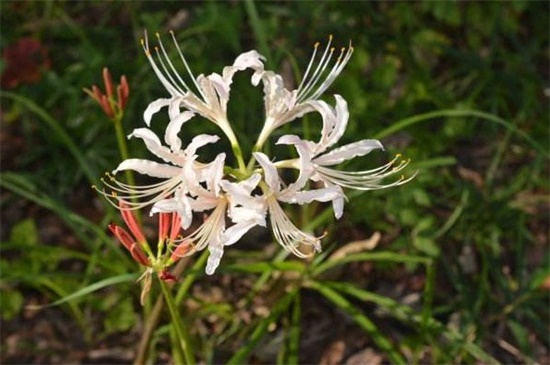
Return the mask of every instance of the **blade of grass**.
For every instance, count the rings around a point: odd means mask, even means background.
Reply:
[[[247,363],[248,356],[250,355],[264,335],[268,332],[269,325],[277,320],[287,309],[291,304],[299,289],[294,289],[294,290],[285,295],[274,304],[270,311],[270,314],[259,322],[252,333],[248,336],[246,341],[227,362],[228,365],[238,365]]]
[[[424,334],[428,326],[428,322],[431,317],[431,312],[434,294],[435,280],[435,265],[433,261],[426,265],[426,282],[424,290],[424,298],[422,310],[422,327]]]
[[[98,179],[97,178],[98,174],[88,162],[84,155],[80,151],[79,147],[75,143],[71,137],[63,128],[57,120],[50,114],[30,99],[18,94],[6,91],[2,91],[0,97],[4,97],[21,104],[30,111],[35,114],[48,125],[52,131],[53,135],[61,141],[76,161],[92,185],[93,184],[98,184]]]
[[[301,308],[301,296],[299,292],[298,292],[294,299],[292,306],[291,318],[289,334],[287,342],[287,354],[285,364],[291,365],[298,364],[299,358],[298,354],[300,345],[300,330]]]
[[[548,158],[550,156],[550,152],[541,146],[532,138],[527,134],[519,129],[513,124],[501,118],[491,114],[474,110],[450,109],[447,109],[416,115],[409,118],[403,119],[395,123],[378,133],[372,138],[379,139],[411,126],[415,124],[437,118],[448,117],[473,117],[492,122],[503,126],[523,139],[536,150]]]
[[[345,294],[366,302],[373,302],[399,319],[420,326],[425,322],[425,328],[438,334],[442,334],[446,339],[463,347],[466,352],[484,363],[493,364],[498,364],[498,361],[488,354],[475,344],[469,341],[460,333],[447,327],[432,317],[426,319],[421,315],[417,313],[410,307],[399,303],[393,299],[360,289],[349,283],[335,282],[325,282],[324,285]]]
[[[241,306],[245,308],[249,307],[254,299],[272,276],[275,271],[274,267],[269,266],[259,277],[256,281],[247,295],[244,299]],[[223,343],[226,339],[231,337],[238,332],[241,326],[241,322],[236,316],[234,320],[231,324],[227,330],[223,333],[219,335],[218,339],[219,343]],[[285,249],[281,249],[273,260],[272,263],[279,263],[283,261],[289,254]]]
[[[188,272],[183,281],[180,285],[178,289],[177,293],[175,297],[175,302],[177,306],[181,305],[183,300],[189,289],[199,274],[197,273],[202,272],[205,265],[205,263],[209,255],[209,250],[204,250],[197,260]],[[180,261],[176,266],[173,273],[177,278],[181,275],[185,267],[185,261]]]
[[[444,224],[432,235],[433,240],[441,237],[450,230],[453,225],[457,222],[459,217],[461,216],[467,205],[469,200],[470,193],[467,189],[462,191],[460,202],[456,207]]]
[[[134,273],[129,274],[125,274],[112,277],[96,282],[81,289],[68,295],[64,296],[58,300],[52,303],[45,305],[33,305],[26,307],[29,309],[39,309],[56,306],[66,303],[90,294],[103,288],[122,283],[134,281],[138,278],[138,274]]]
[[[78,238],[83,242],[88,242],[91,240],[83,234],[83,228],[87,229],[91,231],[95,237],[99,238],[110,245],[118,254],[122,260],[127,260],[127,255],[125,255],[118,245],[115,245],[112,239],[106,234],[105,230],[92,222],[61,205],[58,201],[37,191],[32,184],[29,185],[28,179],[21,175],[15,173],[7,172],[0,174],[0,186],[7,189],[36,204],[53,212],[63,220],[73,231]]]
[[[369,334],[376,345],[388,355],[392,363],[397,364],[406,364],[405,360],[395,348],[389,339],[383,335],[372,321],[356,307],[343,296],[336,291],[320,282],[311,281],[307,283],[309,287],[317,291],[350,316],[354,321],[357,324]]]
[[[284,271],[282,272],[290,271],[300,273],[304,272],[306,267],[303,261],[284,261],[282,262],[263,262],[241,263],[233,264],[223,267],[221,271],[225,272],[229,272],[252,273],[264,273],[268,271]]]
[[[267,62],[274,62],[271,53],[270,48],[267,43],[266,34],[263,28],[256,6],[253,0],[245,0],[244,4],[247,14],[249,18],[251,27],[255,38],[259,48],[262,54],[266,56]]]
[[[77,303],[69,301],[67,304],[69,309],[77,323],[84,333],[84,337],[87,343],[91,339],[90,331],[91,327],[86,325],[85,315]],[[46,288],[57,295],[63,297],[67,297],[67,292],[65,288],[57,281],[51,280],[47,278],[43,277],[40,281],[40,285],[42,288]],[[49,307],[60,304],[67,302],[67,301],[59,300],[49,305],[41,306],[30,305],[25,308],[29,309],[41,309]]]
[[[381,261],[416,264],[428,264],[431,260],[425,257],[400,254],[386,251],[381,251],[377,252],[365,252],[349,255],[336,260],[327,259],[327,260],[316,267],[312,268],[312,276],[314,277],[331,268],[352,262],[363,261]]]

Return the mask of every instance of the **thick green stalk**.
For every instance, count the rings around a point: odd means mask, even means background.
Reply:
[[[185,364],[190,365],[195,364],[195,362],[191,352],[189,337],[185,327],[182,322],[182,319],[178,310],[175,303],[174,298],[172,294],[171,289],[163,280],[159,280],[162,291],[172,319],[172,324],[174,327],[178,341],[185,359]]]
[[[136,357],[134,361],[134,365],[144,364],[147,358],[152,336],[157,327],[159,320],[164,308],[164,297],[158,297],[152,310],[149,316],[144,316],[146,322],[142,333]],[[194,280],[195,275],[191,274],[186,276],[181,286],[175,299],[176,307],[178,306],[181,301]],[[180,277],[188,264],[188,260],[181,259],[176,265],[172,272],[175,277]],[[191,269],[191,271],[203,266],[207,256],[203,254],[199,260]],[[182,293],[182,287],[184,288]]]
[[[246,175],[248,174],[248,171],[246,166],[244,162],[242,151],[239,144],[233,144],[232,147],[233,152],[237,160],[240,172]]]
[[[129,158],[129,155],[126,140],[122,126],[122,113],[116,115],[113,119],[113,123],[115,127],[115,129],[118,146],[122,160],[125,160]],[[135,185],[134,177],[131,170],[125,170],[125,174],[127,181],[127,183],[131,185]]]

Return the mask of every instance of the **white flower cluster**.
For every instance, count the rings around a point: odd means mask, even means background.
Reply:
[[[129,136],[143,140],[148,150],[163,162],[132,158],[125,160],[113,171],[131,170],[160,179],[159,183],[143,186],[134,186],[123,183],[112,176],[103,182],[111,191],[103,193],[118,207],[123,206],[127,209],[137,209],[151,205],[151,214],[175,212],[180,216],[182,229],[189,230],[196,212],[209,212],[201,226],[181,239],[181,244],[199,251],[208,248],[210,253],[206,269],[207,274],[212,274],[218,266],[226,246],[232,245],[254,226],[266,227],[268,218],[276,240],[288,251],[302,258],[321,249],[320,238],[296,228],[282,208],[280,203],[305,204],[313,201],[332,202],[336,219],[342,216],[345,196],[342,188],[366,190],[380,189],[403,184],[411,179],[402,177],[389,184],[381,184],[383,179],[402,170],[409,163],[398,157],[377,169],[350,172],[335,170],[332,166],[383,147],[378,140],[366,139],[332,149],[344,134],[349,116],[347,102],[339,95],[334,95],[335,106],[319,99],[346,65],[353,51],[352,45],[335,53],[331,46],[332,36],[323,51],[316,45],[302,82],[296,90],[285,89],[281,76],[264,68],[264,58],[254,50],[242,54],[219,74],[193,76],[172,32],[171,34],[177,51],[183,64],[184,77],[178,73],[158,35],[159,44],[152,53],[146,36],[142,42],[145,53],[158,78],[169,93],[169,97],[152,101],[144,112],[144,120],[147,127],[135,129]],[[227,110],[233,75],[247,69],[254,71],[250,82],[255,86],[263,84],[265,108],[265,124],[260,132],[249,161],[245,163],[238,140],[227,117]],[[287,123],[293,122],[307,113],[319,113],[323,123],[320,141],[305,140],[296,135],[284,135],[275,143],[294,146],[299,158],[274,161],[261,151],[272,131]],[[219,141],[219,136],[203,134],[195,136],[187,146],[183,146],[178,134],[184,124],[192,120],[197,114],[217,125],[229,139],[238,167],[226,166],[226,154],[221,152],[213,161],[206,163],[198,160],[198,151],[201,147]],[[166,107],[170,118],[162,141],[150,128],[153,115]],[[299,174],[295,182],[284,184],[278,171],[282,169],[297,169]],[[171,251],[177,255],[177,245]]]

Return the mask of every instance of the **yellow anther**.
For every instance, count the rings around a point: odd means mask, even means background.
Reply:
[[[156,37],[160,39],[160,35],[157,31],[155,34],[156,34]]]
[[[142,38],[141,37],[140,41],[143,47],[144,45],[145,47],[145,40]]]
[[[331,47],[330,51],[331,53],[334,52],[335,48],[333,47]]]
[[[317,42],[314,44],[314,48],[318,48],[320,44],[321,43]]]
[[[402,156],[399,152],[398,155],[397,153],[395,157],[396,159],[401,157]]]
[[[333,39],[333,35],[331,34],[329,34],[329,41],[330,43]]]
[[[174,35],[174,31],[170,29],[169,32],[171,35]]]

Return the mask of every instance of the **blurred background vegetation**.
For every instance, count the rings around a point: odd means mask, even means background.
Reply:
[[[328,229],[323,259],[345,245],[367,239],[379,231],[380,238],[371,258],[357,255],[320,274],[321,261],[290,267],[245,266],[242,262],[271,262],[278,249],[263,232],[240,245],[231,246],[217,276],[205,278],[200,267],[185,304],[198,358],[206,362],[299,363],[457,363],[462,362],[549,363],[549,170],[549,2],[474,2],[434,1],[405,2],[281,1],[171,1],[2,1],[0,42],[2,82],[1,115],[1,354],[2,363],[132,363],[150,307],[140,308],[136,265],[106,232],[106,225],[119,217],[90,187],[121,161],[112,124],[82,89],[102,84],[101,69],[108,66],[115,79],[126,74],[130,85],[130,98],[123,123],[126,134],[143,125],[142,114],[149,101],[166,95],[144,56],[139,42],[145,28],[151,35],[158,31],[168,40],[168,30],[173,29],[195,74],[218,72],[241,53],[254,48],[267,57],[267,67],[297,80],[305,69],[314,43],[333,35],[338,48],[352,41],[355,51],[347,67],[326,95],[340,93],[348,102],[352,116],[342,144],[363,138],[380,138],[388,152],[353,161],[348,168],[366,168],[401,153],[412,160],[410,172],[420,171],[415,181],[395,189],[351,195],[343,218],[336,222],[324,206],[294,213],[297,220],[320,232]],[[229,109],[239,136],[256,136],[263,121],[262,93],[250,85],[247,73],[237,77]],[[152,336],[151,357],[160,362],[175,361],[170,353],[167,326],[160,326]],[[208,124],[196,122],[186,124],[183,139],[188,140],[198,132],[217,132]],[[85,287],[89,294],[37,311],[27,307],[61,301]],[[307,120],[289,128],[314,135],[319,121]],[[140,142],[129,141],[131,156],[147,156]],[[300,293],[287,300],[289,288]],[[93,283],[107,283],[96,290]]]

